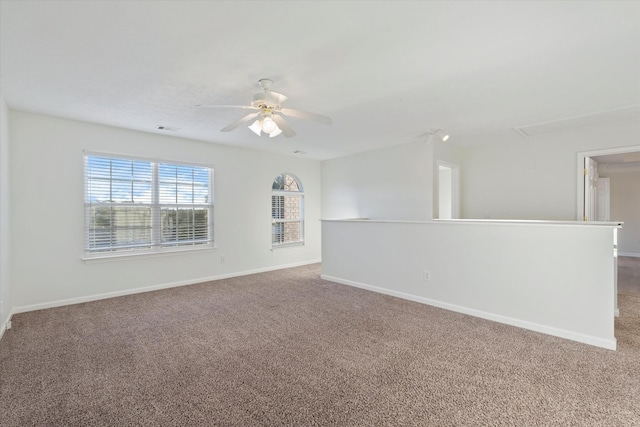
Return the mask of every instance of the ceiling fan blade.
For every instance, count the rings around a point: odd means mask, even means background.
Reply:
[[[260,108],[258,108],[250,105],[217,105],[211,104],[207,105],[199,104],[194,107],[201,108],[227,108],[246,109],[256,110]]]
[[[282,103],[288,99],[288,97],[282,94],[276,92],[270,91],[268,93],[276,98],[277,102],[277,104],[281,104]]]
[[[251,113],[245,116],[222,129],[221,128],[221,132],[227,132],[237,128],[238,127],[244,123],[245,123],[260,115],[260,111],[255,113]]]
[[[283,108],[279,110],[285,115],[297,118],[317,121],[321,123],[328,124],[332,124],[332,119],[329,117],[321,115],[287,108]]]
[[[282,117],[274,113],[272,117],[278,126],[282,131],[282,132],[285,137],[291,137],[296,135],[296,133],[288,124]]]

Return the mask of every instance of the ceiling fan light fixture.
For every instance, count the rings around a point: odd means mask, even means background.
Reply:
[[[248,128],[259,136],[261,135],[262,127],[261,119],[257,119],[252,125],[248,126]]]
[[[198,105],[199,107],[208,108],[232,108],[255,111],[244,116],[219,131],[224,132],[229,132],[249,122],[254,121],[248,128],[257,135],[261,136],[262,132],[269,134],[270,137],[275,137],[281,134],[288,138],[296,135],[296,133],[289,125],[284,118],[289,116],[301,119],[313,120],[327,125],[332,123],[332,119],[326,116],[288,108],[282,108],[281,105],[287,98],[285,95],[271,91],[270,88],[273,82],[269,79],[262,79],[258,82],[263,92],[254,95],[250,105]]]
[[[273,119],[269,116],[263,118],[262,123],[262,130],[266,133],[270,134],[278,129],[279,130],[278,126],[277,125]]]
[[[272,138],[279,135],[283,132],[271,116],[265,116],[253,122],[248,128],[257,135],[260,136],[263,132],[267,134]]]
[[[277,136],[281,134],[282,132],[282,130],[278,127],[276,125],[276,129],[270,133],[269,132],[269,137],[272,138]]]

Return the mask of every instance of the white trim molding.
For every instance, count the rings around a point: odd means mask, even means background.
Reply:
[[[13,314],[77,304],[111,298],[159,290],[176,287],[196,284],[206,282],[248,275],[313,264],[320,263],[321,259],[314,260],[251,270],[241,272],[225,274],[182,281],[161,284],[119,291],[91,295],[80,297],[34,304],[24,306],[14,307]]]
[[[12,327],[12,322],[11,320],[14,313],[14,311],[11,311],[6,321],[2,322],[2,324],[0,324],[0,344],[4,334],[4,333]]]
[[[600,347],[612,350],[616,350],[617,342],[615,338],[610,340],[552,327],[536,323],[525,321],[510,317],[487,312],[414,295],[344,279],[322,274],[321,279],[341,284],[355,287],[412,301],[460,313],[525,329]]]
[[[322,277],[329,280],[543,333],[609,349],[616,349],[614,329],[616,303],[614,241],[615,233],[620,226],[617,222],[537,222],[438,220],[425,222],[389,221],[357,221],[323,220]],[[575,304],[575,294],[580,292],[580,304]]]

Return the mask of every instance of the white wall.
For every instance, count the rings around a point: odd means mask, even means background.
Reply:
[[[423,220],[433,218],[433,146],[422,142],[416,142],[325,161],[322,164],[322,218],[352,218],[356,217],[382,219]]]
[[[572,222],[559,224],[534,223],[442,221],[417,222],[323,220],[322,278],[331,280],[549,334],[615,350],[614,324],[615,292],[614,283],[613,226],[584,224]],[[424,280],[424,272],[429,272],[429,280]]]
[[[0,94],[0,338],[4,331],[11,314],[12,301],[10,289],[10,219],[9,215],[10,211],[9,200],[10,189],[9,182],[9,114],[7,105]]]
[[[320,219],[321,173],[320,162],[295,157],[279,156],[214,144],[132,131],[22,112],[10,111],[11,149],[12,233],[11,237],[13,305],[17,311],[89,299],[97,295],[112,295],[130,292],[135,289],[196,281],[311,262],[320,261]],[[81,259],[83,255],[83,150],[189,162],[207,163],[214,167],[214,229],[217,249],[166,256],[122,260],[99,263],[84,263]],[[271,251],[271,185],[275,177],[282,172],[289,172],[300,178],[305,190],[306,246]]]
[[[2,212],[0,257],[4,287],[2,315],[6,316],[10,307],[24,308],[112,293],[125,293],[135,288],[187,282],[320,260],[320,229],[317,218],[357,217],[402,220],[428,220],[434,216],[434,166],[439,159],[461,165],[462,195],[462,216],[468,218],[497,218],[574,220],[576,216],[576,153],[601,148],[637,145],[640,127],[637,123],[626,123],[612,127],[523,139],[517,135],[494,145],[463,150],[449,144],[416,142],[321,162],[261,153],[225,146],[137,132],[15,111],[9,113],[2,102],[2,139],[0,187],[0,209],[8,209],[8,193],[13,195],[9,213],[13,216],[11,239],[7,239],[9,215]],[[168,257],[84,264],[82,260],[82,149],[182,161],[209,162],[215,167],[215,192],[216,250]],[[293,173],[302,180],[306,194],[306,247],[272,252],[270,242],[270,182],[281,172]],[[45,210],[47,221],[42,221],[41,209]],[[12,277],[11,292],[6,287]]]
[[[493,145],[465,149],[462,170],[462,214],[464,218],[494,219],[498,218],[517,219],[571,220],[577,219],[577,156],[579,152],[608,148],[635,146],[640,142],[640,122],[627,122],[608,126],[588,127],[574,132],[559,132],[527,138],[523,138],[515,133]]]
[[[635,256],[640,257],[640,172],[638,169],[624,172],[608,172],[602,175],[610,178],[610,219],[624,222],[623,228],[619,231],[618,238],[618,250],[621,255]]]
[[[458,165],[462,162],[462,151],[451,144],[435,140],[431,143],[421,142],[404,144],[325,161],[322,164],[322,218],[364,218],[406,220],[425,220],[434,218],[438,214],[434,196],[438,194],[436,174],[438,160]]]

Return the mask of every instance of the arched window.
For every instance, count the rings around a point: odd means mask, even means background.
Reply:
[[[302,245],[304,242],[304,196],[302,184],[299,179],[290,174],[282,174],[276,177],[272,185],[272,247],[278,247],[296,245]]]

